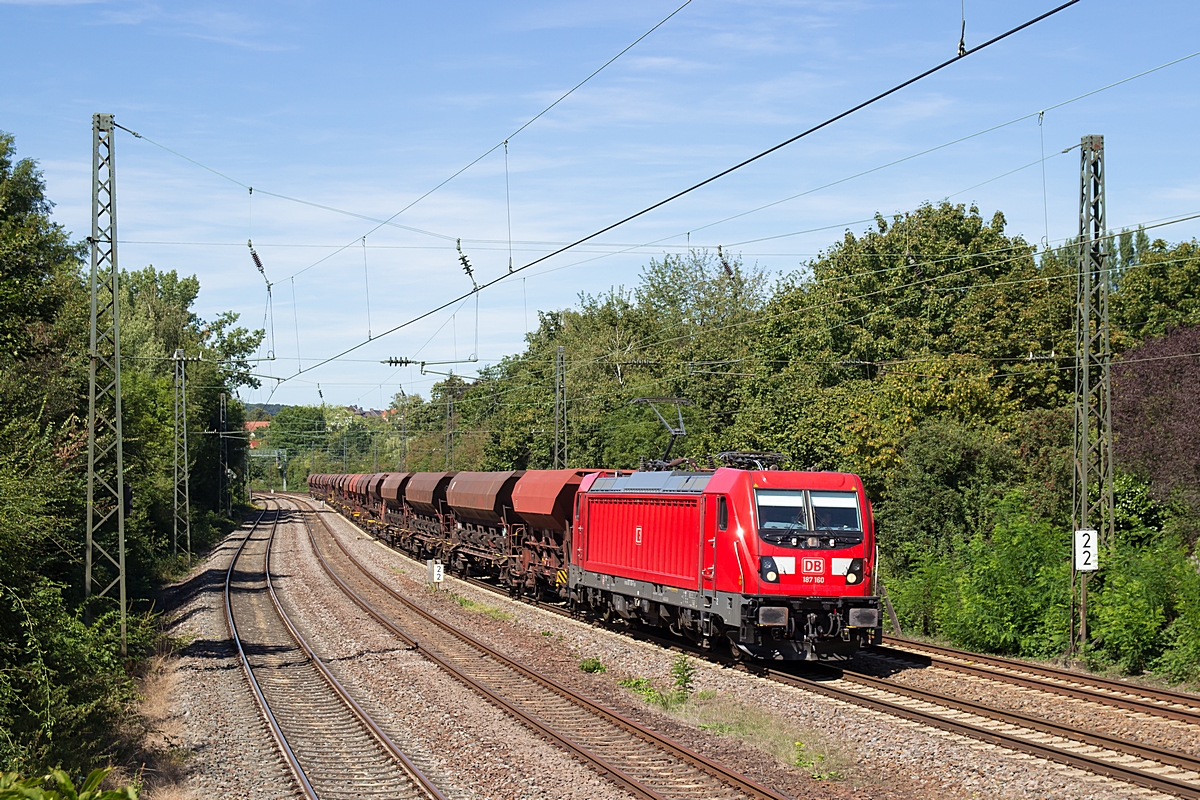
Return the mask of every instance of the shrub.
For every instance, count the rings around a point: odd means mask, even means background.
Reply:
[[[1061,653],[1066,642],[1069,616],[1070,537],[1046,521],[1037,519],[1025,509],[1023,495],[1015,491],[1008,494],[1000,504],[996,523],[989,534],[977,533],[965,549],[963,566],[956,580],[960,608],[946,627],[952,639],[968,647],[993,652],[1031,656],[1041,656]]]
[[[8,773],[0,774],[0,800],[137,800],[140,791],[134,786],[129,786],[116,790],[102,790],[98,787],[111,770],[111,767],[93,770],[85,780],[84,785],[77,790],[68,775],[61,770],[53,770],[43,777],[23,780],[17,773]],[[46,789],[46,785],[53,785],[54,788]]]
[[[579,667],[582,671],[593,674],[606,672],[606,667],[597,657],[589,657],[580,662]]]
[[[1091,659],[1095,664],[1112,663],[1128,674],[1140,674],[1164,653],[1173,637],[1166,627],[1174,616],[1180,577],[1189,569],[1186,550],[1178,541],[1166,539],[1141,547],[1119,540],[1108,555],[1109,564],[1101,574],[1102,582],[1090,599],[1089,619],[1094,650]]]
[[[674,678],[674,684],[676,691],[682,694],[685,698],[691,695],[694,688],[693,680],[696,670],[695,663],[685,654],[679,653],[672,663],[671,672]]]

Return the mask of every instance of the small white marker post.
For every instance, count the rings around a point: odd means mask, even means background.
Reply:
[[[431,559],[427,561],[427,582],[439,591],[444,580],[444,565],[439,561]]]
[[[1074,546],[1073,553],[1074,569],[1080,573],[1080,641],[1087,643],[1087,583],[1088,573],[1097,571],[1099,567],[1098,554],[1098,532],[1093,529],[1083,529],[1074,531]]]

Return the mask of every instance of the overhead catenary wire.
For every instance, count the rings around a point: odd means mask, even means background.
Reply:
[[[1049,236],[1048,209],[1048,196],[1045,163],[1046,159],[1045,155],[1044,134],[1044,119],[1045,111],[1039,111],[1037,120],[1038,127],[1041,161],[1041,171],[1043,202],[1044,222],[1044,229],[1043,246],[1048,248]]]
[[[479,285],[472,290],[477,291],[499,283],[511,275],[543,262],[689,194],[839,121],[864,108],[868,107],[957,62],[1008,38],[1013,35],[1078,3],[1081,0],[1068,1],[986,41],[981,44],[899,83],[777,144],[743,160],[713,175],[556,250],[483,284]],[[380,334],[380,338],[402,329],[443,309],[467,296],[455,298],[389,329]],[[369,342],[361,342],[308,368],[312,370],[362,347]]]
[[[833,282],[858,279],[868,276],[885,274],[889,272],[983,257],[1017,250],[1014,256],[967,269],[888,287],[864,294],[845,296],[817,306],[804,307],[773,315],[757,315],[753,320],[710,328],[706,332],[714,332],[749,324],[759,324],[765,320],[818,311],[831,307],[889,293],[917,285],[926,285],[985,268],[1000,266],[1028,256],[1028,248],[1015,245],[989,251],[983,251],[923,259],[915,264],[907,263],[899,265],[855,272],[835,278]],[[1033,278],[969,284],[961,287],[933,287],[939,291],[951,291],[967,288],[975,288],[1071,278],[1076,277],[1074,272],[1053,276],[1038,276]],[[662,338],[661,334],[677,326],[671,325],[654,330],[649,344],[633,346],[639,350],[686,339],[692,334],[685,334],[676,337]],[[1137,227],[1148,230],[1200,218],[1200,213],[1177,217],[1145,221]],[[570,372],[607,359],[608,355],[579,361],[571,366]],[[451,314],[417,351],[421,352],[455,317]],[[834,326],[823,328],[826,332],[862,320],[846,320]],[[371,386],[372,390],[389,382],[394,374],[379,384],[336,384],[347,385]],[[1112,231],[1103,238],[1110,238],[1121,234]],[[457,311],[470,298],[464,298]],[[262,376],[278,381],[277,376]],[[867,316],[880,313],[882,309],[878,309]],[[828,280],[818,282],[822,285],[832,282]],[[515,389],[500,390],[505,394]],[[365,363],[376,359],[361,359]],[[299,382],[308,383],[302,379],[296,378]]]
[[[690,245],[690,233],[731,221],[908,161],[996,131],[1074,103],[1200,56],[1200,51],[1195,51],[1096,88],[1043,108],[932,147],[772,202],[702,225],[692,227],[688,231],[637,244],[592,242],[592,246],[623,248],[616,255],[638,249],[659,246],[673,238],[688,236]],[[136,244],[194,246],[241,246],[231,242],[203,242],[119,240],[120,244]],[[245,185],[194,160],[167,148],[115,122],[116,127],[240,185]],[[273,247],[309,247],[335,250],[344,249],[346,245],[334,244],[289,244],[258,245]],[[560,247],[566,243],[558,241],[514,240],[513,245]],[[462,238],[460,240],[476,246],[487,245],[506,246],[506,240]],[[432,246],[410,245],[370,245],[374,249],[428,249]],[[446,247],[457,238],[446,234],[430,234],[447,241]],[[805,255],[784,253],[762,255]],[[317,206],[341,213],[339,209]],[[419,229],[411,229],[423,233],[430,233]],[[362,217],[371,221],[379,221],[372,218]],[[706,245],[710,250],[717,245]],[[689,248],[680,246],[685,252]]]
[[[1126,81],[1121,81],[1116,84],[1111,84],[1108,86],[1114,86],[1124,82]],[[1179,61],[1185,59],[1177,59],[1177,60],[1173,62],[1169,62],[1169,64],[1173,63],[1177,63]],[[1146,74],[1148,73],[1139,73],[1139,75]],[[1183,58],[1189,58],[1192,56],[1187,56]],[[1154,69],[1160,69],[1163,67],[1158,67]],[[1126,80],[1130,80],[1133,78],[1129,78],[1124,80],[1128,81]],[[524,282],[525,278],[523,276],[523,284]],[[1147,72],[1154,71],[1152,70],[1148,70]],[[1084,95],[1080,97],[1087,96],[1088,95]],[[1168,65],[1163,65],[1163,66],[1167,66]],[[1099,91],[1101,90],[1097,90],[1095,91]],[[1136,77],[1138,76],[1133,76]]]
[[[384,225],[389,224],[396,218],[421,202],[474,166],[519,134],[614,62],[690,4],[693,0],[685,0],[685,2],[582,80],[499,142],[432,188],[409,203],[368,232],[368,235]],[[337,254],[332,253],[293,274],[302,274]],[[1070,4],[1080,0],[1071,0]]]
[[[1158,71],[1188,60],[1200,55],[1200,50],[1166,62],[1139,72],[1117,81],[1115,81],[1082,94],[1046,107],[1039,112],[1034,113],[1040,116],[1046,112],[1086,98],[1098,93],[1105,91],[1137,79]],[[213,173],[240,186],[247,188],[248,193],[252,191],[252,187],[233,178],[194,159],[155,141],[123,125],[117,124],[115,126],[129,133],[136,138],[143,140],[201,168]],[[272,192],[267,192],[260,189],[259,192],[291,201],[310,205],[339,213],[345,213],[373,221],[377,221],[375,219],[334,208],[329,206],[325,206]],[[744,215],[797,197],[799,195],[794,196],[745,212],[718,221],[702,227],[706,227]],[[1031,114],[971,135],[976,136],[1019,121],[1034,115]],[[449,240],[451,237],[441,234],[434,234],[430,232],[415,228],[409,228],[409,226],[397,225],[397,227],[406,228],[417,232],[436,236],[444,240]],[[636,246],[637,247],[647,247],[653,244],[659,244],[672,237],[666,237],[655,242]],[[210,245],[213,243],[174,243],[177,244],[189,244]],[[940,146],[936,149],[961,141],[961,139]],[[526,312],[526,333],[528,333],[528,317]],[[900,160],[904,160],[923,154],[919,153]],[[155,244],[169,244],[165,243],[152,242]]]
[[[295,289],[295,284],[294,279],[290,279],[292,294],[296,344],[296,358],[298,365],[302,366],[300,346],[300,341],[298,323],[298,313]]]
[[[708,326],[705,333],[713,333],[791,316],[822,311],[833,307],[884,295],[907,288],[924,285],[930,286],[936,291],[948,291],[1064,279],[1075,279],[1077,272],[1067,272],[1057,275],[1014,280],[992,281],[953,287],[937,287],[935,282],[1014,262],[1030,255],[1029,248],[1015,245],[990,251],[960,254],[934,259],[925,259],[915,264],[904,263],[897,266],[862,271],[838,277],[837,281],[848,280],[918,267],[977,258],[1017,250],[1016,254],[1010,257],[957,271],[929,277],[860,294],[840,297],[825,303],[788,310],[774,314],[757,314],[751,319],[719,326]],[[633,349],[640,350],[689,339],[693,334],[687,333],[665,339],[661,335],[678,325],[670,325],[657,328],[646,336],[652,341],[643,345],[632,345]],[[1140,225],[1143,231],[1200,218],[1200,212],[1166,220],[1153,221]],[[843,321],[834,325],[820,328],[820,332],[828,332],[865,319],[890,309],[891,305],[884,305],[859,319]],[[575,363],[570,372],[606,360],[608,355]],[[1073,244],[1058,248],[1054,252],[1072,252]],[[1102,238],[1110,239],[1121,234],[1111,232]]]
[[[1016,249],[1020,251],[1016,256],[999,261],[955,273],[949,273],[929,279],[923,279],[910,283],[902,284],[864,295],[858,295],[839,298],[821,306],[797,309],[787,313],[794,314],[814,311],[856,300],[860,300],[878,294],[884,294],[918,284],[926,284],[934,280],[939,280],[990,266],[999,266],[1017,259],[1025,257],[1026,253],[1024,249],[1016,245],[989,251],[984,251],[922,260],[916,263],[905,263],[901,265],[857,272],[838,277],[836,281],[855,279],[870,275],[877,275],[904,269],[910,269],[914,267],[928,266],[1001,253]],[[651,345],[634,345],[638,350],[650,346],[665,344],[687,338],[688,334],[673,338],[660,339],[660,335],[676,326],[667,326],[655,330],[655,334],[652,338],[657,340]],[[586,360],[572,365],[569,371],[573,372],[589,365],[605,359],[606,357]],[[423,350],[441,330],[454,319],[452,314],[419,350]],[[765,318],[759,315],[755,320],[722,327],[714,330],[724,329],[730,327],[737,327],[743,324],[755,324]],[[1148,221],[1150,228],[1157,227],[1161,224],[1174,224],[1177,220],[1172,219],[1165,221]],[[850,324],[857,320],[848,320],[829,328],[828,330]],[[1043,281],[1047,278],[1039,277],[1031,280]],[[375,361],[372,359],[363,359],[362,361]],[[830,281],[820,281],[822,285]],[[383,382],[390,382],[390,377]],[[1190,219],[1195,217],[1186,217],[1183,219]],[[1011,170],[1004,174],[1010,174]],[[459,311],[462,304],[460,302]],[[506,389],[504,393],[510,391]]]
[[[370,307],[370,301],[369,280],[366,245],[366,237],[362,237],[363,254],[364,276],[365,302],[368,332],[368,340],[372,339]]]
[[[506,213],[507,221],[508,247],[508,269],[510,273],[513,269],[512,244],[512,235],[511,202],[509,184],[508,142],[507,138],[504,142],[505,184]]]
[[[1200,50],[1190,53],[1045,107],[1039,111],[1035,111],[902,157],[781,199],[698,226],[693,226],[689,230],[637,245],[629,245],[623,252],[658,245],[675,238],[687,235],[690,243],[690,233],[710,228],[805,196],[906,162],[1002,129],[1079,101],[1200,56]],[[760,241],[755,239],[742,242],[733,242],[725,246],[732,246]],[[819,228],[798,233],[811,232],[828,228]]]

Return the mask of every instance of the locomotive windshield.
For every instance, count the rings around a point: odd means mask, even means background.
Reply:
[[[818,530],[841,531],[862,531],[857,493],[853,492],[811,491],[810,493],[813,510],[814,527]]]
[[[759,535],[765,542],[786,547],[811,548],[845,548],[862,542],[861,517],[857,492],[807,490],[755,489]]]
[[[773,530],[804,531],[808,530],[808,517],[804,490],[778,490],[756,489],[755,493],[758,506],[759,526],[760,530]]]

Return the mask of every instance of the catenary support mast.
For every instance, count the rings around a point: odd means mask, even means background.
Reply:
[[[1106,253],[1104,150],[1103,135],[1087,135],[1081,141],[1079,232],[1077,244],[1078,273],[1075,326],[1074,465],[1072,522],[1074,531],[1094,530],[1103,549],[1111,546],[1114,533],[1114,514],[1110,368],[1109,297],[1110,278]],[[1076,563],[1073,577],[1078,577],[1079,623],[1077,639],[1073,619],[1072,648],[1087,641],[1087,575]]]
[[[117,258],[116,185],[114,144],[115,128],[112,114],[94,114],[93,123],[92,231],[88,240],[90,251],[90,310],[87,501],[86,508],[85,597],[108,597],[115,587],[120,610],[120,642],[123,656],[127,647],[127,610],[125,548],[126,485],[124,481],[121,377],[119,272]],[[93,582],[105,584],[97,593],[93,591]]]
[[[190,470],[187,428],[186,387],[186,362],[199,359],[186,357],[181,349],[177,349],[173,356],[174,372],[174,502],[172,547],[174,556],[178,554],[179,535],[181,528],[184,533],[188,565],[191,566],[190,515]]]
[[[566,379],[565,366],[565,346],[559,345],[556,350],[554,374],[555,382],[554,421],[554,440],[553,468],[558,469],[567,467],[566,427],[566,409],[565,386]]]

